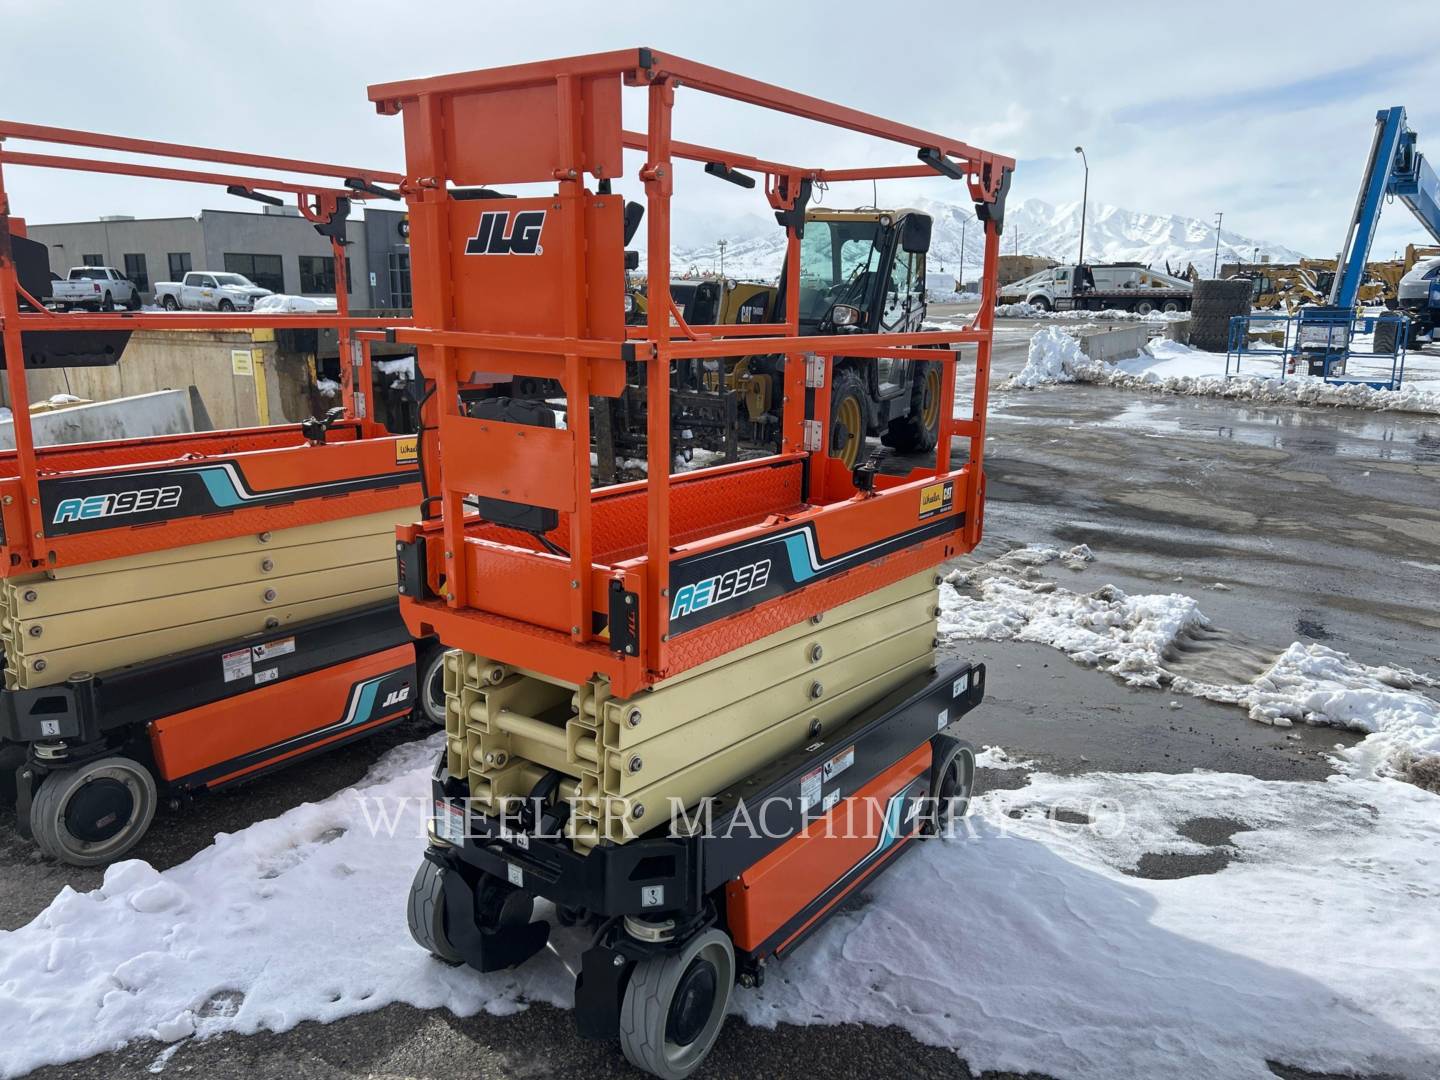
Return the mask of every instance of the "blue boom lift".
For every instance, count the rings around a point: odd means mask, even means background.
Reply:
[[[1297,337],[1299,350],[1308,363],[1309,373],[1330,379],[1343,374],[1353,332],[1375,332],[1377,344],[1388,339],[1390,352],[1404,348],[1404,320],[1396,317],[1357,320],[1355,308],[1360,287],[1386,196],[1397,197],[1408,206],[1433,239],[1440,243],[1440,178],[1418,149],[1416,133],[1408,128],[1405,109],[1398,106],[1377,112],[1374,139],[1353,214],[1337,262],[1337,270],[1326,306],[1301,309]],[[1418,324],[1433,325],[1433,312],[1423,311],[1411,314]],[[1426,306],[1440,302],[1440,290],[1430,289]]]

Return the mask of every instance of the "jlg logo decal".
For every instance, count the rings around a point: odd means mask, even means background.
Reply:
[[[382,704],[382,708],[388,708],[402,704],[409,698],[409,686],[394,691],[389,694]]]
[[[465,251],[467,255],[542,255],[540,240],[546,215],[544,210],[519,211],[513,214],[509,211],[485,211],[480,217],[476,234],[468,240]]]
[[[177,485],[158,488],[142,489],[78,498],[64,499],[58,506],[52,523],[61,523],[175,508],[179,505],[182,491]]]

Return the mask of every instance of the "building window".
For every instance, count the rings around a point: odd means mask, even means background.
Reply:
[[[410,263],[410,253],[391,253],[388,258],[390,306],[396,308],[408,308],[412,307]]]
[[[326,256],[299,256],[301,293],[305,295],[314,294],[334,294],[336,290],[334,258]],[[347,282],[352,292],[355,285],[349,257],[347,255],[345,265]]]
[[[81,265],[88,267],[99,267],[105,265],[103,255],[96,253],[83,255]]]
[[[268,255],[226,252],[223,257],[224,269],[229,272],[241,274],[260,287],[279,293],[285,293],[285,288],[282,259],[279,255]]]
[[[185,274],[192,270],[191,254],[187,252],[169,253],[167,257],[170,280],[178,282],[182,282]]]
[[[149,291],[150,287],[145,254],[123,254],[124,276],[141,292]]]

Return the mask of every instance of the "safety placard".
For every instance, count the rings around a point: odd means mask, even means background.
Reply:
[[[252,671],[252,662],[251,649],[247,647],[222,654],[222,667],[224,679],[227,683],[241,679],[250,678]]]
[[[823,778],[823,769],[817,769],[802,777],[799,800],[801,814],[805,814],[812,806],[818,805],[820,801]]]
[[[253,646],[251,650],[253,662],[261,662],[281,656],[294,653],[296,648],[295,638],[291,636],[282,639]]]
[[[829,781],[834,779],[855,763],[855,748],[853,745],[836,755],[822,765],[823,781]]]
[[[418,461],[418,437],[409,436],[397,439],[395,443],[395,460],[397,464],[414,463]]]
[[[434,803],[434,814],[432,819],[435,835],[441,839],[457,845],[463,843],[466,831],[465,814],[463,808],[438,799]]]
[[[948,512],[953,508],[954,492],[954,480],[948,480],[943,482],[925,486],[920,491],[919,520],[925,520]]]

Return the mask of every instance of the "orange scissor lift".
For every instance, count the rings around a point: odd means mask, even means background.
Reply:
[[[387,172],[0,121],[0,328],[15,448],[0,452],[0,616],[5,642],[5,681],[0,693],[0,788],[16,804],[18,826],[52,856],[81,866],[109,862],[139,842],[161,800],[175,802],[335,745],[409,714],[416,698],[416,647],[396,612],[389,531],[420,502],[414,439],[397,439],[368,416],[370,342],[395,321],[351,317],[345,275],[345,219],[352,201],[383,196],[400,177]],[[289,197],[331,242],[337,284],[336,315],[138,312],[63,314],[47,309],[49,254],[11,214],[3,173],[21,167],[137,177],[206,186],[274,205]],[[35,445],[26,370],[116,363],[135,330],[313,329],[336,328],[341,342],[343,408],[306,423],[61,445]],[[82,158],[54,152],[56,146],[84,149]],[[19,150],[15,143],[45,144],[43,151]]]
[[[548,941],[549,922],[531,920],[535,897],[552,900],[560,923],[595,927],[577,984],[577,1020],[585,1035],[620,1038],[631,1062],[662,1076],[687,1076],[714,1043],[733,983],[759,983],[768,957],[785,954],[924,829],[939,829],[973,778],[974,752],[946,729],[983,696],[983,666],[936,663],[936,565],[971,550],[981,538],[985,417],[999,238],[1013,160],[957,141],[646,48],[371,87],[378,111],[404,118],[415,321],[392,336],[417,347],[421,372],[437,388],[428,403],[420,457],[434,515],[399,530],[401,610],[414,635],[435,635],[452,650],[446,662],[447,746],[435,770],[431,842],[410,894],[410,930],[435,955],[486,970],[520,964]],[[817,183],[939,176],[964,183],[985,228],[985,283],[978,316],[965,330],[800,336],[805,207]],[[624,325],[626,243],[645,214],[650,282],[669,281],[671,202],[679,159],[722,178],[763,175],[765,195],[787,237],[781,323],[689,328],[659,288],[643,326]],[[677,360],[783,355],[783,443],[777,455],[671,476],[669,392]],[[944,365],[937,456],[895,474],[867,461],[852,470],[829,454],[830,368],[836,357]],[[717,96],[912,148],[912,164],[832,170],[794,166],[673,139],[672,112],[682,92]],[[622,393],[627,362],[646,369],[648,479],[593,490],[590,482],[589,400]],[[547,410],[506,400],[502,388],[517,375],[556,380],[567,400],[565,427]],[[627,150],[642,153],[643,207],[616,194]],[[643,133],[624,129],[620,104],[627,87],[646,94],[649,120]],[[973,402],[965,419],[953,419],[957,370],[973,350]],[[738,828],[757,803],[769,803],[765,828]],[[951,467],[952,435],[969,441],[965,463]],[[500,388],[478,408],[468,390]],[[517,198],[498,188],[539,184]]]

